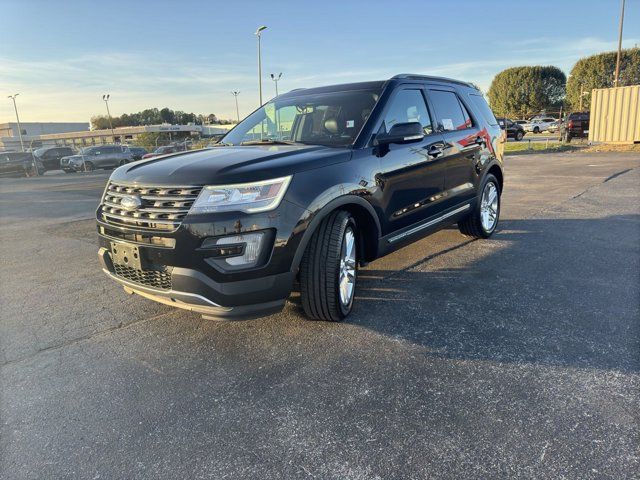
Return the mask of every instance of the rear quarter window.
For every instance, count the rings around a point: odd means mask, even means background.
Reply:
[[[469,96],[471,103],[474,107],[480,114],[485,121],[489,124],[493,126],[497,126],[498,122],[495,117],[492,111],[484,98],[479,94],[469,94]]]

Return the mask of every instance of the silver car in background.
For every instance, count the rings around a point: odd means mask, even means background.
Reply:
[[[78,154],[62,158],[60,161],[61,168],[67,173],[81,171],[91,171],[97,169],[107,169],[116,167],[133,161],[133,155],[127,146],[115,145],[101,145],[83,148]]]

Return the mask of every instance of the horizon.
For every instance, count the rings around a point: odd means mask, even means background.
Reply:
[[[179,9],[168,1],[132,5],[120,0],[110,2],[108,11],[75,0],[61,5],[37,1],[26,4],[12,0],[3,0],[0,4],[8,18],[18,19],[0,30],[0,83],[5,100],[0,103],[0,123],[15,122],[15,111],[7,96],[19,92],[18,105],[21,122],[89,122],[91,117],[106,115],[102,94],[109,93],[112,117],[162,107],[198,114],[214,113],[219,119],[235,119],[235,101],[230,91],[237,90],[241,119],[258,107],[256,27],[266,25],[262,38],[264,101],[273,97],[276,89],[268,74],[284,72],[278,86],[281,93],[296,88],[388,78],[401,72],[452,77],[477,84],[485,92],[495,75],[506,68],[528,65],[554,65],[569,76],[571,67],[582,57],[617,49],[619,2],[590,4],[588,11],[581,11],[579,25],[565,25],[564,18],[569,18],[573,8],[546,0],[537,2],[535,8],[521,4],[506,9],[498,2],[487,2],[498,14],[482,17],[483,24],[478,28],[478,16],[465,14],[478,3],[461,1],[455,12],[462,12],[452,25],[450,7],[413,1],[390,13],[359,0],[345,5],[333,1],[301,9],[298,4],[288,1],[269,6],[248,1],[249,14],[238,15],[231,5],[181,4]],[[627,2],[622,48],[631,48],[640,43],[640,2]],[[407,18],[408,9],[417,12]],[[72,22],[79,17],[87,21]]]

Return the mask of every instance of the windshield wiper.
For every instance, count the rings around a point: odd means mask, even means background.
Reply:
[[[240,145],[283,145],[295,145],[300,144],[297,142],[281,140],[267,139],[263,139],[261,140],[256,140],[241,142]]]

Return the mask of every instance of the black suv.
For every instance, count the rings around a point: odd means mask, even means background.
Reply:
[[[41,162],[45,170],[57,170],[61,169],[60,162],[61,158],[76,154],[72,147],[44,147],[38,149],[33,152],[34,156]]]
[[[573,112],[566,116],[560,126],[560,137],[565,142],[570,142],[572,138],[587,138],[589,133],[590,113],[588,112]]]
[[[522,125],[507,118],[498,118],[499,125],[504,131],[506,127],[507,138],[513,138],[517,141],[521,141],[526,133]]]
[[[105,273],[123,285],[127,292],[217,318],[238,318],[272,313],[282,308],[297,279],[306,316],[315,319],[340,321],[352,310],[358,267],[457,221],[461,233],[472,237],[489,238],[498,222],[503,181],[504,135],[481,93],[468,83],[418,75],[400,75],[388,80],[296,90],[279,96],[248,116],[212,148],[174,154],[122,166],[113,172],[96,213],[100,242],[99,256]]]

